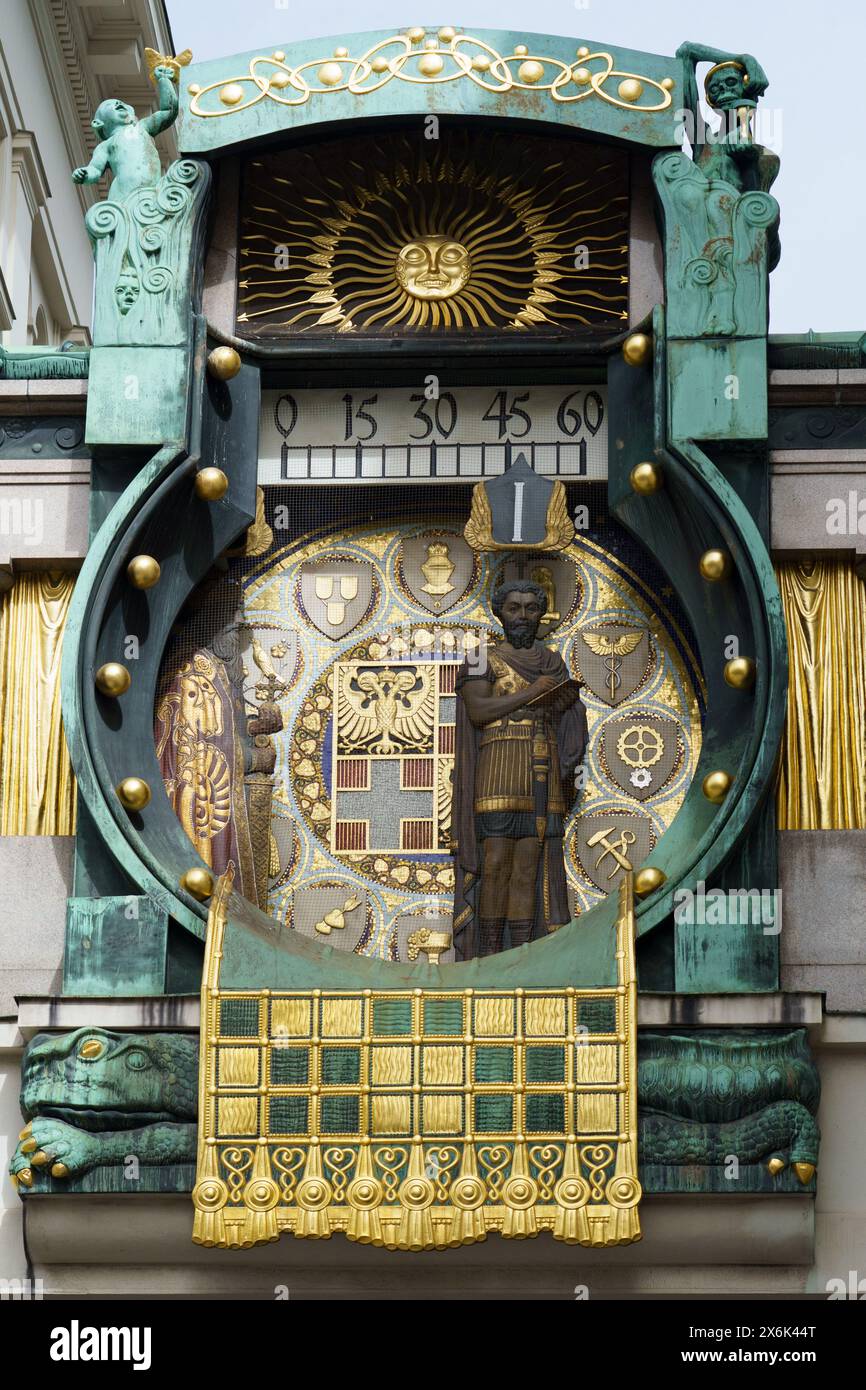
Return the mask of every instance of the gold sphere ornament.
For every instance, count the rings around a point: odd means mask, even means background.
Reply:
[[[214,881],[212,875],[206,868],[195,866],[185,871],[180,880],[180,886],[198,900],[203,901],[210,897],[214,890]]]
[[[543,64],[535,60],[527,60],[521,64],[518,70],[518,76],[522,82],[529,84],[534,84],[541,80],[544,74],[544,69]]]
[[[649,461],[645,461],[636,465],[630,472],[630,485],[635,492],[644,495],[649,495],[659,490],[663,485],[663,474],[656,464]]]
[[[127,575],[130,582],[135,588],[143,590],[152,587],[160,580],[161,568],[158,562],[154,557],[142,554],[132,558],[127,566]]]
[[[188,90],[191,95],[197,95],[201,90],[200,84],[196,83],[190,83],[188,86]]]
[[[122,805],[129,811],[140,811],[145,808],[151,799],[151,791],[147,782],[143,779],[132,776],[124,779],[118,784],[116,791]]]
[[[277,50],[273,52],[272,56],[275,61],[282,62],[285,60],[285,52]]]
[[[333,58],[340,59],[346,59],[348,56],[348,49],[345,47],[337,47],[334,51]]]
[[[371,65],[372,71],[376,73],[381,73],[387,70],[389,65],[387,59],[380,55],[372,60]]]
[[[341,64],[334,62],[328,62],[321,65],[317,72],[317,77],[320,83],[326,87],[332,87],[336,86],[341,82],[343,74]]]
[[[225,344],[212,350],[209,354],[207,360],[207,366],[209,374],[217,379],[225,381],[234,378],[241,369],[241,358],[235,349]]]
[[[451,26],[444,26],[438,30],[438,38],[444,43],[449,43],[456,37],[456,30]]]
[[[637,332],[629,335],[622,344],[622,355],[627,364],[633,366],[644,366],[651,360],[653,343],[651,336],[644,333]]]
[[[675,86],[675,80],[671,77],[666,77],[662,79],[660,84],[663,89],[670,92]]]
[[[753,659],[746,657],[739,657],[727,661],[724,668],[724,680],[734,689],[742,690],[750,688],[754,682],[756,673],[756,666]]]
[[[634,879],[634,891],[637,896],[644,897],[654,892],[666,882],[666,876],[663,871],[655,867],[649,866],[639,870]]]
[[[526,45],[521,44],[515,46],[514,52],[515,56],[524,57],[528,53],[528,49]]]
[[[636,102],[642,94],[643,90],[643,85],[638,79],[631,77],[623,80],[618,87],[618,94],[621,100],[630,103]]]
[[[418,65],[420,72],[427,77],[433,77],[439,74],[442,70],[444,66],[444,60],[439,54],[433,53],[426,53],[420,57]]]
[[[220,101],[225,105],[230,107],[236,105],[242,101],[244,93],[242,87],[236,83],[228,83],[220,89],[219,96]]]
[[[485,54],[478,54],[472,60],[472,67],[477,71],[485,72],[489,70],[490,66],[490,60]]]
[[[703,553],[699,562],[700,575],[709,582],[716,582],[726,577],[730,569],[730,556],[728,552],[722,549],[710,549]]]
[[[707,774],[703,779],[702,788],[704,796],[713,804],[719,804],[723,802],[732,784],[733,779],[731,775],[724,770],[718,769]]]
[[[585,59],[590,55],[590,50],[587,46],[583,45],[577,49],[576,56],[580,59]]]
[[[581,66],[575,69],[572,74],[572,80],[578,85],[588,85],[591,81],[592,75],[589,69]]]
[[[201,500],[214,501],[220,500],[228,490],[228,479],[226,475],[221,469],[214,467],[206,467],[197,472],[194,485],[196,493]]]
[[[129,670],[119,662],[109,662],[102,665],[97,671],[95,677],[95,684],[100,693],[109,697],[116,698],[123,694],[131,687],[131,676]]]
[[[288,73],[284,71],[278,71],[271,76],[269,80],[270,87],[280,90],[289,85],[290,78]]]
[[[421,42],[425,36],[425,29],[419,26],[412,26],[407,31],[407,36],[413,44],[417,44]]]

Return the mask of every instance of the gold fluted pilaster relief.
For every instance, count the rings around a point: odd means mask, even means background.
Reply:
[[[75,785],[62,725],[60,682],[62,638],[74,584],[74,575],[60,572],[37,572],[19,574],[13,587],[3,596],[0,629],[0,834],[8,836],[41,835],[71,835],[75,828]]]
[[[852,558],[803,557],[777,565],[789,646],[789,698],[778,789],[778,824],[781,829],[866,829],[866,587],[856,574]]]

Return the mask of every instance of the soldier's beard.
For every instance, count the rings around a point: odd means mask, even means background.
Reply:
[[[514,649],[529,649],[534,645],[539,624],[525,621],[509,623],[502,622],[506,638]]]

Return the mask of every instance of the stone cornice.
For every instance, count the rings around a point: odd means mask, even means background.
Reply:
[[[12,167],[13,175],[18,177],[27,200],[31,219],[35,217],[40,208],[44,206],[51,194],[35,135],[31,131],[21,130],[15,132],[12,137]]]

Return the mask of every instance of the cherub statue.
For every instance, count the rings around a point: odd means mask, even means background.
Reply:
[[[171,126],[177,117],[179,103],[176,85],[181,64],[190,62],[191,54],[187,51],[176,58],[164,58],[154,54],[158,61],[152,67],[151,76],[157,88],[160,104],[156,112],[138,120],[131,106],[118,99],[108,99],[100,103],[92,121],[92,127],[103,137],[94,152],[89,164],[75,169],[71,177],[77,183],[97,183],[109,167],[112,172],[111,201],[123,201],[137,189],[158,185],[161,173],[161,159],[153,137]]]

